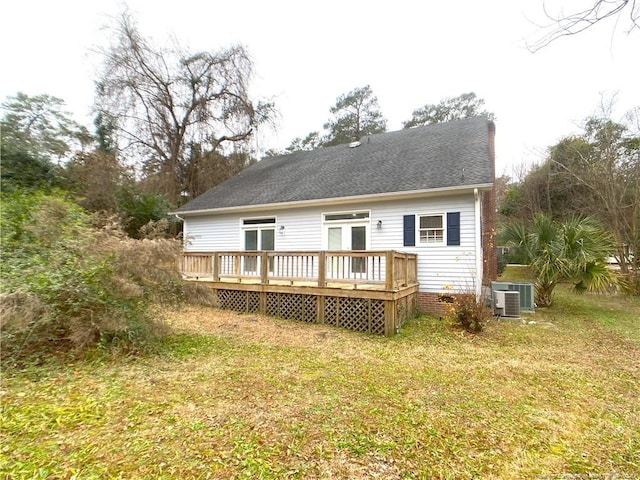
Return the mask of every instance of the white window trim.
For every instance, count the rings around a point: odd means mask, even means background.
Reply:
[[[430,212],[424,213],[416,214],[416,226],[415,230],[416,234],[416,239],[415,243],[417,247],[438,247],[447,245],[447,214],[444,212]],[[442,227],[443,233],[441,242],[422,242],[420,234],[421,229],[420,226],[420,221],[421,217],[434,217],[439,215],[442,219]]]

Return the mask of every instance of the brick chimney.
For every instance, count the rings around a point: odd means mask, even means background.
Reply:
[[[483,192],[482,197],[482,236],[483,258],[484,265],[483,272],[483,284],[489,285],[491,281],[497,279],[497,261],[496,238],[497,221],[496,202],[495,175],[495,137],[496,129],[494,121],[488,122],[489,146],[489,153],[493,169],[493,185],[491,190]]]

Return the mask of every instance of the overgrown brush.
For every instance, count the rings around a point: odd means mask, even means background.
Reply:
[[[0,294],[0,310],[2,317],[1,346],[3,361],[51,351],[80,351],[93,346],[117,346],[128,351],[150,346],[150,340],[162,333],[162,328],[149,315],[148,308],[152,303],[175,302],[183,298],[182,282],[174,262],[181,245],[176,240],[160,238],[137,240],[128,238],[117,221],[105,222],[97,229],[92,223],[92,217],[61,194],[4,195],[2,212],[2,282]]]
[[[484,330],[487,322],[492,316],[491,311],[481,299],[477,299],[475,294],[464,293],[462,294],[457,294],[453,296],[453,301],[450,305],[451,316],[454,321],[468,331],[474,333],[478,333]]]

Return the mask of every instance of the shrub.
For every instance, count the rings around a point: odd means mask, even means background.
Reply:
[[[455,295],[451,308],[452,315],[454,322],[460,325],[466,330],[473,333],[480,333],[485,327],[487,322],[492,316],[490,310],[481,299],[477,299],[475,294],[464,293]]]
[[[562,223],[555,220],[547,214],[538,214],[531,225],[520,223],[513,223],[505,225],[501,234],[507,245],[512,246],[521,257],[521,264],[529,265],[535,276],[535,301],[538,306],[547,307],[552,305],[554,289],[559,282],[571,281],[574,291],[580,293],[588,291],[605,293],[619,282],[614,272],[607,265],[607,258],[614,254],[614,244],[610,233],[600,224],[592,218],[574,217]]]
[[[156,222],[167,218],[167,212],[170,206],[166,197],[160,194],[139,192],[135,187],[123,187],[118,191],[117,202],[118,209],[125,218],[125,229],[129,236],[136,238],[142,238],[144,234],[141,230],[151,222]]]
[[[151,303],[181,300],[182,282],[173,262],[180,247],[179,241],[166,239],[140,240],[129,239],[117,223],[107,223],[100,229],[93,228],[90,216],[61,193],[50,195],[38,193],[31,195],[10,194],[3,197],[2,222],[2,285],[0,289],[0,311],[3,319],[0,339],[3,358],[16,358],[45,351],[82,350],[92,346],[117,344],[121,348],[140,349],[149,344],[149,340],[163,330],[149,317],[148,308]]]

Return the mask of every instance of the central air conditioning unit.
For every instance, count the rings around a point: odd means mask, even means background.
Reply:
[[[535,289],[533,284],[526,282],[501,282],[493,281],[491,284],[491,290],[496,291],[511,290],[520,292],[520,310],[533,313],[535,309]]]
[[[494,314],[497,315],[507,317],[520,317],[520,292],[514,291],[499,290],[493,292],[494,296]]]

